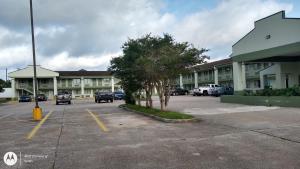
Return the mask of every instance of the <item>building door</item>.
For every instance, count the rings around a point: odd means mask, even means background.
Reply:
[[[285,79],[285,84],[286,88],[289,88],[289,76],[290,75],[286,74]]]

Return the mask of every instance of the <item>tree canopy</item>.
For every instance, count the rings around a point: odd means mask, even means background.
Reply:
[[[5,82],[4,80],[0,79],[0,92],[3,92],[5,90],[2,88],[10,87],[11,85],[10,81]]]
[[[121,79],[121,83],[125,91],[126,97],[126,103],[135,104],[135,99],[140,97],[134,97],[134,95],[139,96],[141,91],[146,91],[146,104],[148,107],[152,107],[152,93],[156,88],[160,99],[161,109],[164,110],[168,103],[170,96],[170,90],[179,74],[189,71],[192,66],[202,63],[206,60],[210,58],[204,54],[209,50],[203,48],[199,50],[192,45],[186,42],[176,42],[172,36],[168,34],[164,34],[162,37],[156,36],[152,36],[148,34],[140,38],[130,39],[122,45],[123,55],[112,59],[110,69],[114,73],[116,77]]]

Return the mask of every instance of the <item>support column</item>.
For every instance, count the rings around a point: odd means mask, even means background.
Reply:
[[[112,75],[111,80],[111,87],[112,85],[111,91],[114,92],[114,77]]]
[[[198,72],[194,71],[194,84],[195,82],[194,87],[194,88],[198,88]]]
[[[81,77],[81,94],[83,98],[84,95],[84,77]]]
[[[54,91],[54,96],[58,95],[57,94],[57,78],[55,77],[53,77],[53,85],[54,89],[53,87]]]
[[[214,67],[214,83],[218,85],[219,85],[218,74],[218,68],[216,67]]]
[[[265,83],[264,74],[260,73],[260,89],[264,89],[265,84],[263,83]]]
[[[245,64],[240,62],[233,62],[233,73],[234,89],[236,91],[243,91],[246,87],[245,69]]]
[[[285,78],[286,77],[282,76],[281,63],[276,63],[277,66],[276,73],[275,86],[272,87],[275,89],[280,89],[285,88]]]
[[[242,86],[242,90],[246,89],[246,66],[244,62],[242,62],[242,67],[241,65],[242,70],[241,75]]]
[[[181,73],[180,76],[180,88],[183,88],[183,78]]]
[[[15,79],[13,78],[11,78],[11,83],[12,93],[12,97],[14,98],[18,97],[16,95],[16,90]]]

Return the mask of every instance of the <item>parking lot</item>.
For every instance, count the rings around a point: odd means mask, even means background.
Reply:
[[[39,128],[37,122],[32,121],[32,109],[35,103],[12,103],[0,105],[0,151],[2,156],[9,151],[15,152],[18,156],[18,162],[12,167],[8,167],[1,159],[0,168],[83,168],[87,169],[102,168],[109,169],[156,168],[169,169],[180,168],[222,168],[226,169],[243,168],[263,168],[294,169],[300,167],[300,109],[292,108],[267,107],[220,103],[217,97],[172,96],[168,109],[179,111],[194,115],[202,121],[195,123],[164,123],[136,114],[119,109],[118,105],[123,104],[123,100],[112,103],[105,103],[95,104],[93,100],[74,100],[72,105],[55,105],[54,101],[41,102],[45,118],[48,113],[48,117]],[[154,106],[158,106],[158,100],[155,96]]]

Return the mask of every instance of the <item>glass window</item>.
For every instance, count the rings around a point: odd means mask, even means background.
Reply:
[[[84,84],[92,84],[92,79],[84,79]]]
[[[73,79],[73,83],[75,86],[80,85],[81,81],[81,79]]]

